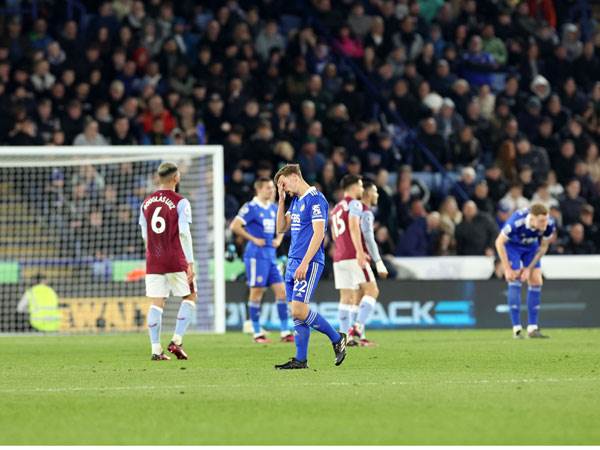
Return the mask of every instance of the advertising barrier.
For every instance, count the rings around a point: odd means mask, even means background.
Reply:
[[[372,329],[429,328],[511,328],[506,297],[506,283],[499,280],[473,281],[408,281],[384,280],[379,282],[380,295],[368,326]],[[600,327],[600,301],[597,294],[600,290],[600,280],[557,281],[547,281],[543,287],[540,315],[540,325],[544,327]],[[242,282],[229,282],[227,286],[227,329],[240,330],[246,317],[247,287]],[[337,327],[338,294],[331,281],[321,281],[311,301],[311,306]],[[275,306],[270,293],[263,302],[261,318],[265,329],[278,329],[279,323]],[[522,321],[525,326],[527,317],[526,298],[526,286],[522,294]]]

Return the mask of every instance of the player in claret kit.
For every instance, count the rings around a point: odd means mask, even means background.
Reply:
[[[521,282],[528,282],[527,306],[528,310],[528,320],[527,335],[531,338],[547,338],[539,330],[538,321],[542,284],[541,259],[547,251],[555,233],[555,222],[549,215],[548,209],[543,204],[535,204],[528,208],[520,209],[513,214],[504,225],[496,240],[496,248],[504,269],[505,277],[508,283],[508,302],[513,328],[513,337],[518,339],[523,338],[522,327],[520,320],[521,288]]]
[[[260,315],[261,301],[266,287],[270,285],[275,295],[280,325],[281,342],[293,342],[294,338],[288,327],[288,314],[284,283],[276,263],[276,249],[280,244],[284,234],[275,234],[277,206],[273,201],[275,190],[273,181],[268,178],[259,178],[254,184],[256,195],[253,200],[243,205],[239,212],[230,225],[231,230],[236,234],[247,240],[244,256],[244,261],[246,268],[247,282],[250,290],[248,307],[254,333],[254,342],[259,343],[267,343],[271,342],[261,330],[260,321]]]
[[[291,240],[285,277],[286,294],[288,302],[291,302],[291,309],[294,320],[296,355],[287,362],[276,366],[275,369],[308,369],[307,356],[311,328],[327,335],[333,346],[336,367],[342,363],[346,355],[346,335],[335,330],[328,321],[315,311],[310,309],[309,302],[321,276],[324,264],[324,255],[323,242],[327,226],[328,203],[323,194],[306,183],[297,164],[288,164],[280,169],[275,177],[279,197],[277,215],[277,233],[283,233],[291,229]],[[285,199],[287,194],[293,196],[289,209],[285,213]]]
[[[363,208],[360,200],[363,193],[363,182],[360,176],[348,174],[343,177],[340,185],[343,190],[343,198],[333,209],[331,215],[331,224],[332,236],[335,243],[333,261],[335,288],[340,291],[340,300],[338,312],[339,322],[339,330],[345,333],[349,331],[356,318],[355,293],[361,283],[374,279],[362,241],[360,224]],[[348,340],[346,344],[355,345],[354,340]]]
[[[192,240],[189,225],[192,221],[191,208],[189,201],[175,191],[181,176],[176,164],[165,162],[159,166],[158,173],[160,188],[144,200],[141,207],[139,223],[146,246],[146,294],[152,302],[147,317],[152,353],[151,360],[170,360],[169,356],[165,355],[160,343],[160,336],[163,310],[166,298],[171,294],[183,298],[177,316],[175,332],[167,349],[179,359],[189,359],[183,348],[182,340],[186,330],[195,312],[196,288]]]
[[[374,234],[374,216],[371,208],[377,205],[379,195],[376,184],[369,180],[363,180],[362,209],[362,213],[360,221],[360,225],[363,247],[367,250],[370,260],[375,263],[376,269],[381,278],[387,278],[388,272],[380,255]],[[351,322],[351,326],[348,335],[348,344],[358,341],[359,346],[371,346],[375,344],[366,338],[366,324],[374,308],[379,292],[376,279],[372,275],[372,270],[367,270],[365,274],[366,281],[359,284],[359,288],[355,292],[355,303],[358,304],[358,313],[355,321]]]

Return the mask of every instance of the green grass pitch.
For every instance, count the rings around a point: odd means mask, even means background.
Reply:
[[[325,336],[312,333],[308,371],[277,372],[271,367],[293,355],[293,344],[254,345],[248,337],[235,332],[221,336],[191,335],[185,341],[190,361],[151,362],[146,334],[49,337],[0,337],[0,444],[600,444],[600,329],[547,330],[550,340],[512,340],[510,330],[428,331],[371,332],[369,336],[380,344],[377,348],[350,348],[348,358],[340,368],[333,365],[333,352]]]

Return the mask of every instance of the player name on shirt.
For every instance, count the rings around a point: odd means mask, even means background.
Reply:
[[[170,199],[163,195],[159,195],[161,196],[152,196],[144,202],[143,209],[147,210],[148,207],[154,203],[159,202],[164,203],[170,210],[175,208],[176,206],[174,202]]]

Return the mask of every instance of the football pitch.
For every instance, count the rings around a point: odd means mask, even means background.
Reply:
[[[274,371],[273,366],[293,355],[293,344],[252,345],[248,336],[237,333],[187,336],[184,343],[191,360],[158,362],[150,361],[147,334],[90,336],[0,337],[0,444],[532,444],[600,444],[600,329],[545,329],[552,339],[514,341],[509,330],[413,331],[370,332],[368,336],[380,345],[375,348],[349,348],[347,359],[341,367],[333,366],[333,352],[326,336],[312,332],[308,371]]]

